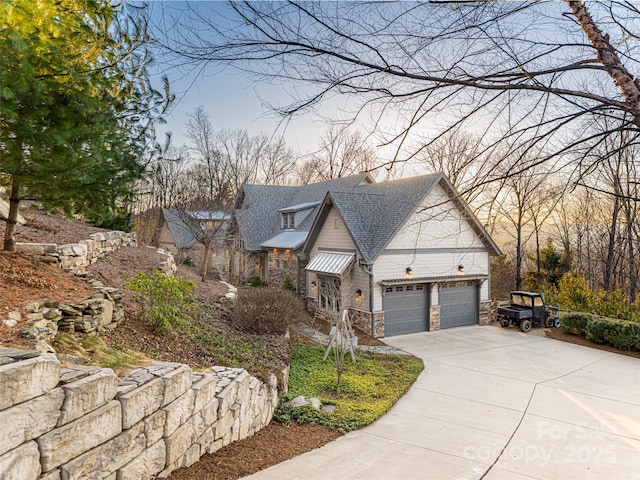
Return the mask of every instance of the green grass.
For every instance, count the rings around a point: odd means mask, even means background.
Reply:
[[[142,362],[150,361],[150,359],[143,354],[129,349],[113,349],[108,347],[102,339],[94,335],[89,335],[78,338],[66,333],[59,333],[56,338],[54,345],[55,349],[60,353],[66,353],[91,359],[90,364],[106,368],[112,368],[116,373],[121,374],[127,370],[136,366]]]
[[[300,423],[320,423],[341,431],[348,431],[360,428],[373,422],[387,411],[411,386],[424,367],[421,360],[407,356],[374,354],[357,352],[356,363],[352,363],[350,357],[346,360],[341,385],[336,385],[337,375],[334,364],[330,360],[322,361],[323,349],[319,347],[293,345],[291,355],[291,367],[288,393],[283,399],[275,415],[276,419],[284,423],[294,420]],[[322,403],[335,405],[335,409],[332,413],[307,407],[284,407],[285,402],[300,395],[319,398]]]

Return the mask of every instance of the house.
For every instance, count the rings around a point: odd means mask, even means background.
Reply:
[[[228,270],[228,254],[226,248],[226,237],[228,222],[231,216],[229,212],[219,211],[189,211],[162,209],[162,224],[158,237],[158,246],[174,254],[179,261],[189,259],[199,266],[202,262],[206,243],[210,243],[212,248],[209,257],[209,266],[225,274]]]
[[[501,252],[443,173],[423,176],[360,186],[347,192],[328,192],[323,200],[302,250],[302,256],[308,258],[305,295],[319,310],[330,312],[348,308],[356,325],[377,337],[474,324],[487,324],[490,320],[490,293],[489,270],[490,256]]]
[[[489,272],[490,256],[501,252],[443,173],[376,183],[367,173],[301,187],[248,185],[243,186],[234,215],[236,238],[232,270],[241,277],[259,277],[273,287],[280,287],[287,275],[296,284],[298,293],[319,311],[334,313],[348,308],[357,326],[378,337],[473,324],[487,324],[490,319],[490,289]]]
[[[280,288],[288,276],[296,286],[298,292],[303,292],[306,284],[304,266],[298,258],[321,204],[329,191],[349,191],[361,185],[373,183],[373,178],[366,173],[302,186],[289,186],[243,185],[240,190],[229,231],[229,241],[232,246],[231,252],[231,278],[238,283],[248,283],[252,279],[257,278],[276,288]]]

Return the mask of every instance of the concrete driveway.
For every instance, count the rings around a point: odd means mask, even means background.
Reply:
[[[402,479],[569,480],[640,480],[640,360],[519,332],[514,329],[476,326],[387,338],[388,343],[423,358],[426,368],[411,389],[387,414],[370,426],[346,435],[323,447],[248,477],[253,480],[334,479],[347,480]]]

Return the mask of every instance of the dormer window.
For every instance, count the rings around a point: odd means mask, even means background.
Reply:
[[[282,228],[285,229],[293,229],[295,226],[295,213],[283,213],[282,216]]]

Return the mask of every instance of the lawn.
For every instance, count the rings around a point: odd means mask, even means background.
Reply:
[[[356,362],[352,363],[350,358],[346,360],[341,384],[337,386],[337,375],[335,365],[329,360],[323,361],[323,347],[293,345],[291,353],[291,367],[288,393],[283,399],[275,415],[276,419],[284,423],[294,420],[300,423],[316,422],[344,432],[360,428],[373,422],[387,411],[411,386],[424,367],[421,360],[410,356],[374,354],[367,352],[356,352]],[[286,406],[286,401],[301,395],[308,398],[317,397],[323,404],[336,406],[334,411],[316,410],[309,406],[301,407]]]

